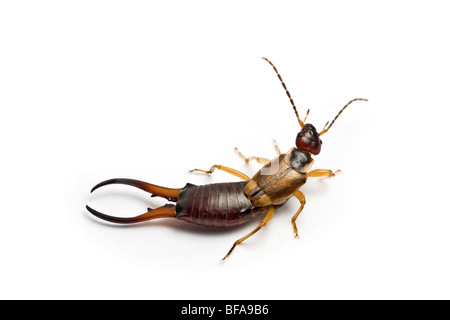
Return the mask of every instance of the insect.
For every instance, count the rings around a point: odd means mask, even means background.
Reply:
[[[292,197],[297,198],[300,203],[300,207],[291,219],[295,237],[299,237],[296,222],[306,203],[304,194],[299,190],[306,182],[309,177],[334,177],[340,170],[335,171],[324,169],[310,170],[314,160],[311,156],[320,154],[322,145],[321,136],[328,132],[342,112],[351,104],[356,101],[367,101],[367,99],[357,98],[350,101],[343,107],[332,121],[326,123],[322,131],[318,132],[312,124],[305,123],[309,113],[309,108],[303,121],[300,118],[293,100],[277,69],[269,59],[262,58],[270,64],[277,75],[289,99],[301,128],[295,140],[296,147],[292,147],[287,153],[281,153],[275,142],[275,146],[278,156],[272,160],[260,157],[245,157],[236,147],[236,151],[247,163],[254,160],[264,166],[251,178],[245,174],[232,168],[221,165],[214,165],[208,170],[194,169],[190,172],[213,173],[216,169],[224,171],[244,180],[240,182],[217,183],[202,185],[187,184],[182,188],[166,188],[138,180],[118,178],[104,181],[94,186],[91,192],[101,187],[112,184],[123,184],[132,186],[168,200],[168,203],[161,207],[152,209],[148,208],[147,212],[135,217],[118,217],[107,215],[86,206],[87,210],[96,217],[114,223],[124,224],[137,223],[160,218],[174,218],[201,225],[212,227],[227,227],[237,225],[258,217],[263,217],[259,225],[249,233],[235,242],[223,259],[229,257],[235,247],[253,235],[267,224],[273,217],[276,209],[282,206]]]

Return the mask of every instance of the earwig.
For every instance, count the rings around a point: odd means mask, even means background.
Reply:
[[[355,101],[368,101],[367,99],[357,98],[349,101],[338,113],[331,123],[327,122],[320,134],[312,124],[304,124],[309,114],[309,108],[302,122],[290,93],[277,69],[269,59],[261,58],[268,62],[276,73],[290,101],[301,129],[296,138],[295,145],[288,152],[282,154],[275,142],[275,146],[278,156],[271,160],[260,157],[246,157],[235,147],[237,154],[247,162],[254,160],[264,165],[252,178],[237,170],[221,165],[213,165],[209,170],[195,169],[189,171],[210,174],[219,169],[244,180],[240,182],[217,183],[202,185],[187,184],[182,189],[167,188],[132,179],[110,179],[97,184],[91,191],[110,184],[125,184],[141,189],[155,196],[164,198],[169,202],[158,208],[148,208],[147,212],[136,217],[126,218],[107,215],[86,206],[87,210],[96,217],[114,223],[125,224],[138,223],[154,219],[165,218],[175,218],[189,222],[210,227],[228,227],[238,225],[258,217],[263,217],[259,225],[252,231],[235,242],[223,259],[229,257],[235,247],[253,235],[268,223],[274,215],[276,209],[282,206],[293,196],[300,201],[300,207],[291,219],[295,237],[299,237],[296,222],[306,203],[304,194],[299,190],[306,182],[309,177],[334,177],[340,170],[334,171],[326,169],[309,170],[314,162],[312,155],[319,155],[323,143],[319,137],[328,132],[337,119],[346,108]]]

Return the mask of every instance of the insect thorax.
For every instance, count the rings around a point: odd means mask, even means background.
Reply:
[[[258,207],[262,207],[272,205],[279,205],[285,202],[305,183],[307,178],[306,173],[313,163],[313,159],[306,153],[293,147],[285,154],[280,155],[262,168],[247,184],[244,189],[244,193],[253,204]]]

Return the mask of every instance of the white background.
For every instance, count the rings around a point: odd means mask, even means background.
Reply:
[[[125,299],[450,299],[450,219],[448,203],[449,162],[448,147],[450,53],[448,7],[446,1],[307,1],[164,1],[5,1],[0,4],[0,116],[1,149],[0,298]],[[332,179],[310,179],[303,189],[308,203],[298,221],[300,239],[294,239],[290,219],[298,207],[298,200],[291,199],[265,228],[236,249],[226,262],[220,260],[235,240],[249,232],[259,221],[229,230],[211,230],[175,220],[157,220],[134,226],[113,226],[91,217],[85,209],[85,203],[105,213],[129,217],[145,212],[147,207],[165,203],[139,190],[125,186],[109,186],[90,194],[89,189],[102,180],[117,177],[134,178],[169,187],[182,187],[187,182],[198,184],[238,180],[220,171],[209,177],[188,173],[188,169],[224,164],[252,175],[260,168],[258,164],[245,165],[232,150],[237,145],[246,155],[275,156],[271,141],[276,138],[283,152],[293,146],[299,127],[289,102],[272,68],[261,57],[272,59],[285,81],[303,118],[308,108],[312,109],[308,120],[320,130],[350,99],[361,97],[370,101],[352,104],[323,138],[323,149],[313,168],[341,169],[343,173]]]

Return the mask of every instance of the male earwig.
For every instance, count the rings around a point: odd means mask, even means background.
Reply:
[[[306,204],[305,195],[299,190],[306,182],[308,177],[331,177],[341,170],[334,171],[323,169],[310,170],[313,163],[312,155],[319,155],[323,143],[320,137],[328,131],[343,111],[352,103],[356,101],[369,101],[359,98],[349,101],[339,112],[331,123],[327,122],[319,134],[313,125],[305,122],[309,113],[309,108],[303,122],[300,118],[293,100],[277,69],[268,58],[263,58],[273,67],[290,101],[301,128],[295,140],[296,146],[283,155],[275,144],[278,156],[272,160],[259,157],[246,157],[236,148],[236,152],[247,162],[254,160],[264,165],[252,178],[237,170],[220,165],[214,165],[208,170],[195,169],[190,170],[210,174],[217,169],[227,172],[243,180],[242,182],[219,183],[203,185],[186,184],[186,186],[178,189],[166,188],[133,179],[110,179],[96,185],[91,192],[100,187],[111,184],[124,184],[136,187],[157,196],[167,199],[169,203],[161,207],[153,209],[149,208],[147,212],[138,216],[130,218],[123,218],[106,215],[86,206],[87,210],[98,218],[115,223],[125,224],[142,222],[159,218],[175,218],[196,224],[214,227],[225,227],[237,225],[263,215],[262,221],[256,228],[245,236],[237,240],[223,259],[227,258],[237,245],[249,238],[269,222],[274,215],[275,209],[283,205],[293,196],[299,200],[300,207],[291,219],[295,237],[299,237],[296,220]]]

